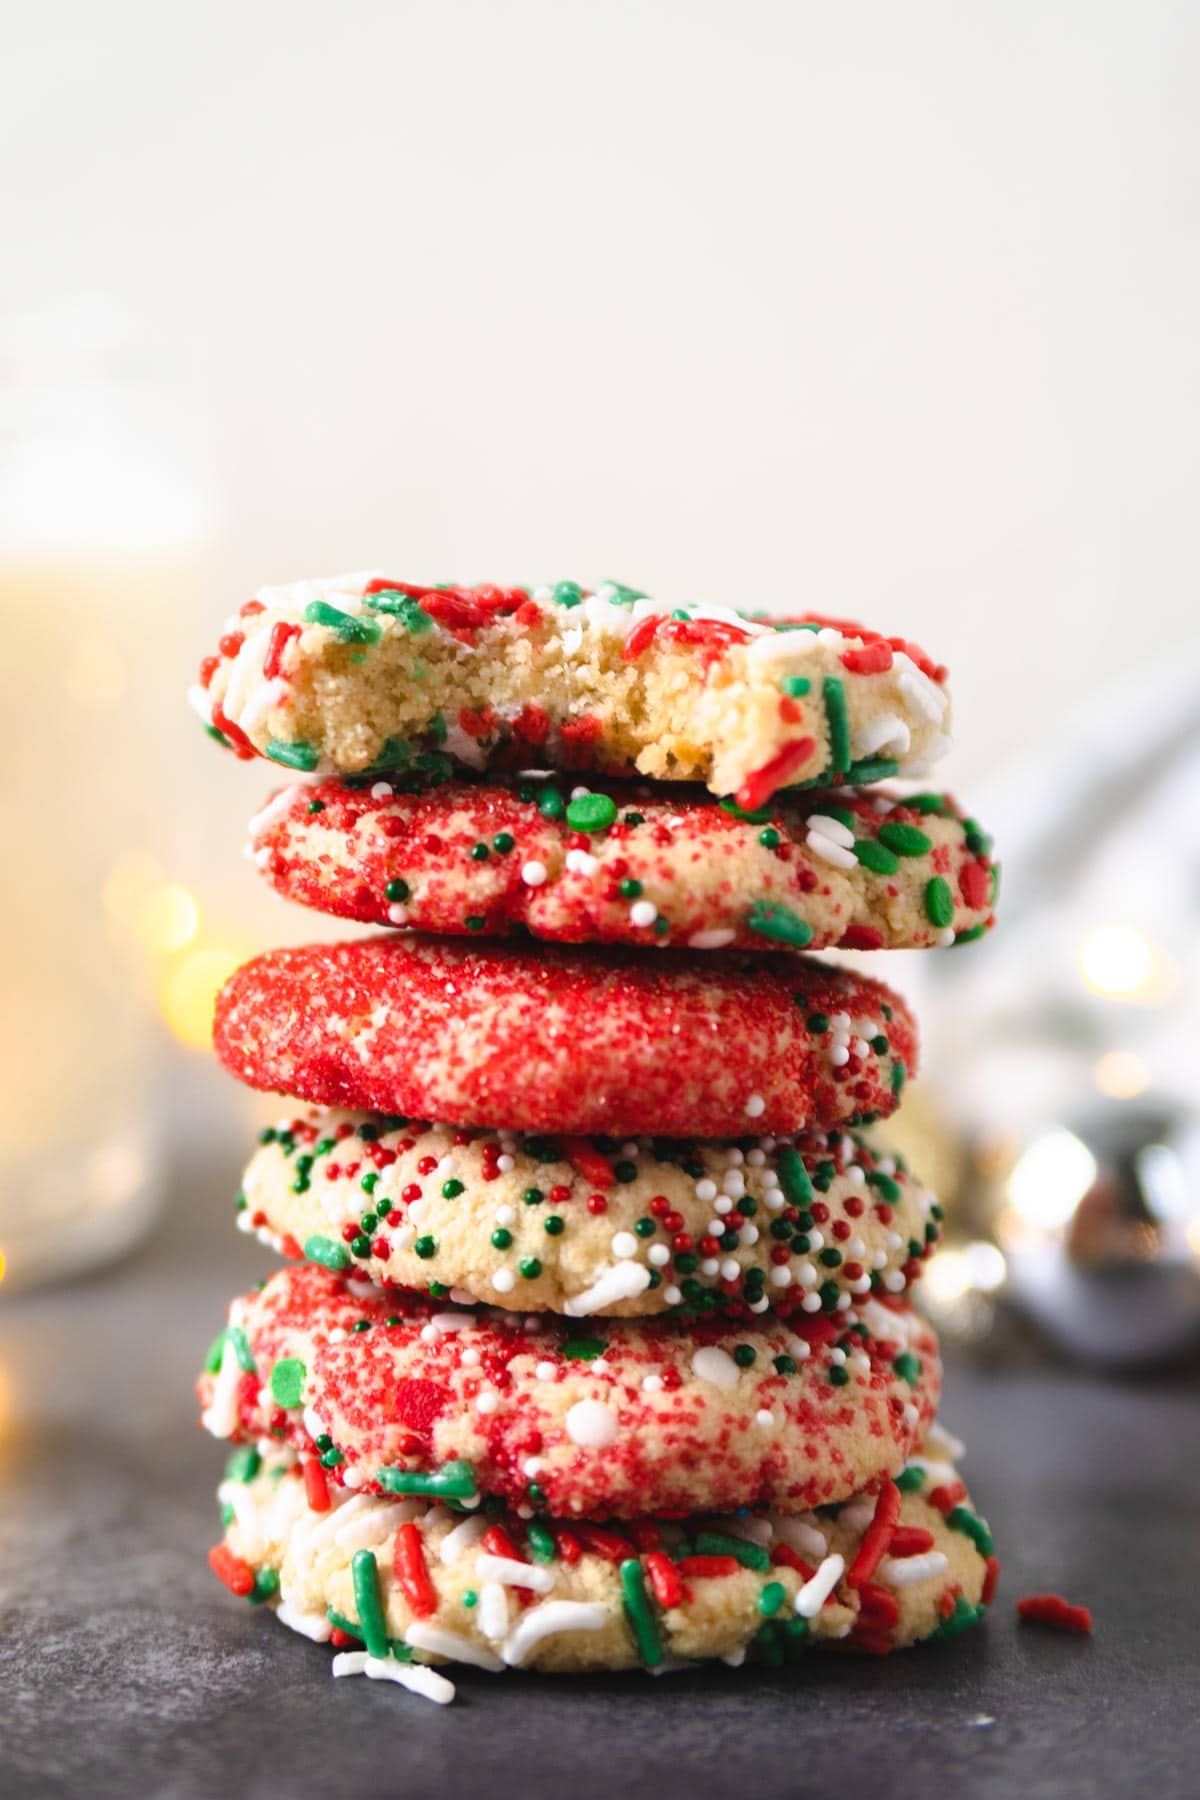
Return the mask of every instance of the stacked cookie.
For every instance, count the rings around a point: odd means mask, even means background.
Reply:
[[[810,959],[805,951],[953,945],[989,928],[995,879],[987,839],[947,796],[877,786],[924,773],[946,745],[945,674],[914,645],[841,621],[664,608],[629,587],[426,588],[366,575],[264,591],[230,622],[195,694],[205,725],[240,757],[263,755],[302,774],[252,821],[250,856],[280,894],[335,915],[399,931],[263,955],[234,974],[217,1003],[216,1048],[232,1074],[293,1099],[249,1162],[238,1217],[289,1263],[232,1309],[200,1383],[204,1424],[237,1444],[220,1491],[226,1533],[211,1562],[228,1586],[339,1651],[333,1671],[390,1679],[440,1700],[454,1692],[434,1664],[577,1670],[785,1660],[825,1642],[878,1653],[974,1623],[996,1580],[991,1541],[954,1467],[961,1448],[937,1426],[939,1347],[907,1293],[940,1233],[937,1201],[868,1128],[894,1109],[917,1060],[916,1028],[904,1001],[876,980]]]

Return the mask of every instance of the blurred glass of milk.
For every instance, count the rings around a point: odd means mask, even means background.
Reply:
[[[198,927],[194,902],[161,871],[171,805],[173,720],[188,665],[185,638],[203,559],[204,508],[188,409],[167,391],[135,324],[101,302],[81,300],[55,313],[0,321],[0,718],[4,749],[0,791],[4,872],[0,884],[0,1093],[7,1121],[0,1138],[0,1292],[101,1261],[127,1248],[150,1224],[160,1200],[160,1159],[153,1077],[161,1042],[153,1004],[153,957],[180,949]]]

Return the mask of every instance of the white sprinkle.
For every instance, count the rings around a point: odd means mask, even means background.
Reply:
[[[498,1396],[493,1390],[485,1390],[478,1395],[475,1403],[476,1409],[480,1414],[489,1415],[496,1411],[498,1404]]]
[[[771,1428],[775,1422],[773,1413],[766,1409],[760,1409],[755,1416],[755,1421],[758,1426],[765,1429]]]
[[[501,1586],[522,1588],[543,1594],[551,1592],[557,1579],[551,1569],[530,1564],[520,1560],[484,1552],[477,1557],[475,1567],[477,1576],[482,1580],[498,1582]]]
[[[626,1231],[615,1234],[611,1241],[611,1251],[614,1257],[625,1260],[636,1255],[638,1250],[638,1241],[634,1234]]]
[[[833,866],[846,870],[857,868],[857,859],[854,854],[821,834],[810,830],[806,835],[806,846],[817,857]]]
[[[612,1444],[619,1436],[619,1424],[616,1414],[603,1402],[592,1399],[585,1399],[574,1404],[567,1412],[564,1423],[567,1434],[572,1441],[587,1449],[602,1449]]]
[[[493,1652],[477,1644],[465,1635],[436,1627],[419,1620],[413,1622],[405,1632],[405,1643],[417,1650],[481,1668],[493,1673],[502,1672],[505,1665]]]
[[[371,796],[377,799],[385,799],[393,796],[393,787],[385,781],[378,781],[372,785],[370,790]]]
[[[286,1601],[281,1601],[276,1609],[276,1617],[281,1624],[316,1642],[327,1642],[332,1634],[332,1627],[324,1613],[302,1611],[294,1608]]]
[[[813,1524],[805,1519],[771,1513],[770,1518],[777,1534],[782,1541],[806,1559],[820,1561],[825,1557],[827,1550],[827,1540],[824,1534]]]
[[[499,1643],[507,1633],[509,1625],[509,1604],[506,1589],[499,1582],[490,1582],[481,1587],[476,1618],[480,1631],[490,1642]]]
[[[720,1266],[720,1274],[722,1279],[726,1281],[736,1281],[741,1274],[741,1267],[736,1258],[731,1257],[724,1260]]]
[[[949,1559],[943,1552],[932,1550],[925,1553],[903,1558],[895,1557],[884,1557],[878,1566],[878,1579],[893,1587],[911,1585],[923,1580],[941,1575],[949,1566]]]
[[[696,1182],[695,1191],[697,1199],[706,1202],[711,1202],[715,1200],[718,1190],[715,1182],[708,1177],[704,1177]]]
[[[649,1374],[642,1378],[641,1386],[644,1391],[655,1393],[663,1390],[663,1382],[661,1376],[654,1374]]]
[[[388,906],[387,913],[389,922],[397,926],[403,926],[407,923],[408,917],[407,910],[403,905],[396,903]]]
[[[658,910],[654,903],[645,899],[639,899],[630,907],[629,914],[631,924],[638,928],[644,928],[653,925],[658,916]]]
[[[766,1102],[762,1095],[756,1092],[748,1098],[745,1107],[746,1116],[759,1117],[765,1112]]]
[[[812,813],[806,822],[808,831],[817,833],[842,848],[852,849],[855,841],[853,831],[837,819],[829,815]]]
[[[781,1288],[789,1287],[793,1282],[793,1271],[787,1266],[772,1265],[769,1278],[771,1285]]]
[[[510,1205],[502,1205],[497,1210],[494,1216],[494,1223],[503,1227],[511,1226],[516,1220],[516,1210]]]
[[[653,1267],[660,1268],[665,1266],[671,1261],[671,1253],[666,1244],[653,1244],[648,1251],[647,1256],[648,1261]]]
[[[930,723],[940,724],[948,702],[945,692],[919,669],[904,652],[895,656],[894,666],[897,671],[895,682],[897,690],[908,703]]]
[[[650,1271],[646,1266],[637,1261],[624,1261],[601,1272],[590,1288],[563,1305],[563,1313],[571,1317],[583,1317],[599,1311],[622,1300],[635,1297],[649,1287]]]
[[[541,1381],[549,1381],[554,1379],[557,1373],[557,1365],[551,1361],[544,1360],[538,1362],[535,1367],[535,1377]]]
[[[599,866],[599,862],[596,857],[581,849],[572,849],[566,854],[566,866],[570,872],[589,877],[594,875]]]
[[[844,1558],[839,1554],[832,1554],[824,1559],[811,1579],[803,1585],[795,1597],[794,1610],[799,1616],[810,1619],[816,1616],[836,1586],[845,1569]]]
[[[441,1563],[447,1566],[475,1545],[489,1528],[489,1521],[485,1515],[475,1515],[454,1526],[440,1542],[438,1552]]]
[[[691,1364],[692,1371],[697,1377],[710,1383],[723,1391],[730,1391],[738,1384],[741,1372],[732,1357],[724,1350],[716,1346],[704,1346],[693,1353]]]
[[[331,1672],[334,1678],[363,1674],[373,1680],[390,1680],[438,1704],[445,1705],[454,1700],[456,1691],[453,1683],[433,1669],[422,1665],[401,1663],[390,1659],[377,1659],[364,1652],[341,1652],[332,1659]]]
[[[682,1291],[677,1285],[670,1285],[663,1290],[664,1303],[671,1307],[679,1306],[683,1298]]]
[[[223,1439],[231,1437],[237,1425],[239,1416],[238,1399],[241,1371],[235,1346],[227,1336],[222,1347],[220,1364],[209,1404],[201,1414],[201,1423],[211,1435]]]
[[[709,950],[722,948],[733,942],[736,936],[735,930],[724,928],[714,928],[693,933],[688,940],[689,947],[702,950]]]
[[[429,1323],[439,1335],[458,1331],[473,1323],[471,1316],[465,1313],[451,1312],[442,1312],[433,1315]]]
[[[521,870],[522,881],[528,886],[537,887],[545,883],[549,874],[544,863],[536,859],[530,859],[523,864]]]
[[[928,1447],[938,1455],[952,1462],[960,1461],[966,1454],[966,1445],[938,1420],[929,1430],[926,1440]]]
[[[515,1276],[512,1271],[506,1268],[501,1268],[494,1273],[491,1279],[491,1284],[494,1290],[501,1293],[510,1293],[515,1286]]]
[[[907,724],[898,715],[885,713],[866,723],[854,735],[853,753],[856,759],[867,759],[886,749],[896,756],[902,756],[908,751],[911,741],[911,733]]]
[[[598,1604],[558,1600],[545,1602],[526,1611],[505,1639],[501,1649],[503,1660],[510,1666],[521,1666],[535,1646],[546,1637],[573,1631],[595,1631],[603,1628],[610,1616],[607,1608]]]

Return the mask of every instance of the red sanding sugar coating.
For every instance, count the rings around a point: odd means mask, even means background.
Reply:
[[[940,1390],[939,1348],[931,1328],[904,1303],[868,1301],[852,1313],[791,1321],[625,1321],[609,1326],[489,1311],[465,1312],[397,1290],[387,1291],[311,1264],[281,1271],[230,1310],[253,1355],[254,1371],[203,1376],[199,1395],[207,1407],[222,1379],[237,1381],[235,1435],[251,1441],[274,1434],[323,1459],[332,1480],[368,1492],[403,1492],[404,1474],[435,1475],[465,1463],[467,1486],[556,1517],[599,1518],[732,1511],[743,1506],[769,1506],[793,1514],[870,1489],[901,1469],[934,1417]]]
[[[754,958],[735,953],[636,952],[488,944],[391,936],[342,944],[280,949],[258,957],[235,972],[218,997],[214,1041],[226,1069],[249,1085],[315,1102],[457,1124],[535,1131],[706,1138],[826,1127],[892,1112],[917,1056],[915,1023],[903,1002],[881,983],[799,957]]]

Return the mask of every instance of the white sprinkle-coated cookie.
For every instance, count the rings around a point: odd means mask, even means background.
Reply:
[[[754,1137],[713,1141],[572,1139],[403,1124],[370,1113],[309,1109],[263,1132],[238,1196],[238,1223],[284,1254],[299,1259],[310,1242],[331,1242],[348,1267],[377,1281],[527,1312],[548,1310],[575,1316],[629,1316],[719,1308],[734,1317],[831,1311],[875,1293],[898,1295],[915,1279],[939,1236],[941,1208],[898,1158],[861,1133],[839,1131],[787,1140]]]

